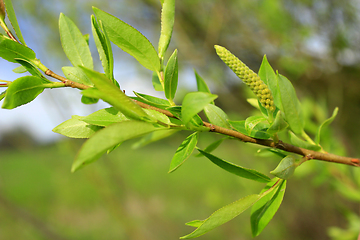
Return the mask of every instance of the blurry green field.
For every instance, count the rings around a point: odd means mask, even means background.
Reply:
[[[183,139],[184,135],[177,135],[171,141],[167,139],[140,149],[133,150],[130,143],[126,143],[110,154],[75,173],[70,173],[70,167],[82,141],[63,140],[51,146],[5,150],[1,149],[0,172],[0,239],[87,239],[176,239],[191,232],[194,229],[183,224],[196,219],[203,219],[219,208],[249,194],[258,192],[262,189],[263,184],[241,179],[220,169],[203,157],[190,157],[185,164],[171,174],[167,173],[172,156]],[[326,228],[341,221],[337,209],[329,209],[324,198],[333,196],[323,187],[312,189],[305,178],[303,185],[296,179],[289,182],[289,191],[285,194],[284,203],[269,225],[258,239],[297,239],[305,239],[304,236],[310,236],[306,239],[326,239]],[[246,167],[255,168],[267,173],[275,167],[276,161],[252,156],[257,148],[250,148],[241,142],[230,140],[215,152],[217,156]],[[250,210],[221,227],[210,232],[198,239],[252,239],[249,220]],[[205,134],[200,136],[200,147],[204,148],[212,136]],[[312,226],[313,221],[326,221],[315,226]]]

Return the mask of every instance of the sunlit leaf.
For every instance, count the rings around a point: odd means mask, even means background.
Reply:
[[[174,171],[188,159],[194,150],[196,146],[198,139],[198,135],[197,131],[186,138],[178,148],[171,162],[169,172],[170,173]]]
[[[165,108],[170,106],[170,105],[169,101],[149,95],[139,93],[135,92],[133,93],[138,97],[137,100],[150,105],[153,106],[161,108]]]
[[[14,59],[23,66],[26,70],[27,71],[34,76],[41,78],[45,81],[49,82],[50,83],[52,81],[47,80],[37,68],[33,63],[25,59]]]
[[[195,74],[196,81],[197,85],[197,88],[199,92],[204,92],[211,93],[204,79],[194,70]]]
[[[70,80],[74,82],[80,83],[89,86],[94,86],[90,79],[81,68],[77,67],[70,67],[66,66],[61,68],[63,72],[65,77]]]
[[[5,5],[6,9],[7,15],[16,34],[19,40],[22,44],[26,46],[26,44],[21,32],[17,19],[15,13],[11,0],[4,0]]]
[[[110,40],[116,45],[126,52],[133,56],[141,64],[148,69],[156,72],[160,71],[160,60],[157,53],[155,49],[148,39],[137,30],[131,26],[117,18],[93,6],[93,10],[98,20],[102,22],[104,26]]]
[[[321,147],[317,145],[312,144],[301,139],[293,133],[294,132],[289,131],[290,142],[294,145],[299,147],[311,150],[317,151],[321,150]]]
[[[185,125],[199,112],[203,110],[205,106],[217,98],[217,95],[212,94],[203,92],[192,92],[187,94],[186,94],[183,100],[181,113],[182,117],[182,121],[183,121]]]
[[[230,125],[227,120],[228,120],[228,117],[226,113],[220,108],[212,104],[209,104],[204,107],[204,112],[209,120],[211,124],[226,128],[230,128]]]
[[[82,122],[82,117],[74,115],[72,118],[62,123],[53,129],[53,132],[55,132],[71,138],[88,138],[92,136],[95,132],[103,128],[99,126],[92,125],[83,121]]]
[[[273,134],[277,133],[287,128],[288,126],[288,125],[283,118],[281,114],[281,111],[278,111],[276,115],[275,119],[271,126],[268,128],[267,132],[272,135]]]
[[[99,110],[87,116],[82,118],[81,120],[87,123],[99,126],[108,126],[112,124],[124,121],[130,120],[123,114],[118,110],[112,107],[108,108],[107,108]]]
[[[270,181],[269,177],[257,171],[252,169],[248,169],[237,165],[226,161],[215,156],[209,153],[199,149],[196,149],[211,161],[218,166],[223,169],[238,176],[260,182],[264,182],[265,183]]]
[[[177,89],[178,81],[178,65],[177,50],[175,50],[173,54],[171,56],[167,64],[165,71],[165,95],[167,99],[172,100],[173,100]]]
[[[163,58],[166,51],[170,42],[173,30],[174,23],[175,17],[175,0],[165,0],[162,5],[161,20],[161,34],[159,39],[158,50],[160,59],[161,58]]]
[[[139,137],[143,135],[158,130],[152,124],[147,122],[131,120],[113,124],[103,129],[98,131],[89,139],[84,143],[79,152],[72,166],[71,172],[74,172],[79,169],[85,165],[90,163],[96,160],[103,154],[120,143],[127,140]]]
[[[64,51],[66,55],[74,67],[79,66],[83,66],[90,69],[93,69],[93,62],[89,47],[81,32],[72,20],[70,19],[61,12],[59,20],[59,26],[61,43]]]
[[[16,63],[16,59],[18,59],[35,60],[36,56],[34,52],[29,48],[16,42],[5,36],[1,34],[0,35],[0,57],[1,57],[8,61]]]
[[[264,55],[262,63],[260,67],[259,72],[258,74],[260,78],[269,88],[272,93],[272,94],[274,101],[275,107],[276,105],[279,109],[281,105],[280,95],[278,86],[278,82],[277,77],[274,71],[270,65],[266,57],[266,55]]]
[[[291,155],[289,155],[287,156],[281,160],[277,167],[272,171],[270,173],[277,177],[282,179],[286,179],[290,178],[293,174],[295,170],[298,166],[299,165],[295,157]]]
[[[245,123],[246,122],[245,120],[239,121],[232,121],[228,120],[229,123],[233,129],[248,136],[259,139],[269,139],[271,136],[267,133],[267,129],[262,127],[261,125],[257,126],[257,125],[252,129],[250,133],[246,130]]]

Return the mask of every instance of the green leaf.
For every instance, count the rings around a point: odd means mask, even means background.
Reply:
[[[283,199],[286,187],[286,180],[281,180],[274,188],[273,185],[280,179],[276,178],[274,180],[268,183],[261,193],[265,193],[267,191],[272,191],[267,194],[253,205],[251,212],[251,219],[250,217],[251,222],[252,234],[254,238],[259,235],[267,225],[273,217],[279,208]]]
[[[190,224],[194,226],[198,226],[196,230],[189,234],[180,238],[180,239],[184,239],[195,238],[200,236],[221,225],[229,221],[237,216],[250,207],[263,196],[256,194],[252,194],[241,199],[228,205],[227,205],[213,213],[210,217],[202,221],[198,221],[200,220],[190,222]]]
[[[99,126],[92,125],[83,121],[82,122],[82,117],[75,115],[72,118],[62,123],[53,129],[53,132],[55,132],[71,138],[88,138],[92,136],[95,132],[103,128]]]
[[[126,52],[133,56],[142,65],[150,70],[158,72],[160,71],[160,60],[157,53],[155,49],[148,39],[137,30],[131,26],[117,18],[97,8],[93,7],[93,10],[98,20],[98,21],[102,21],[109,38],[112,42]]]
[[[143,109],[143,111],[145,111],[148,117],[149,117],[154,120],[158,121],[162,123],[168,124],[172,124],[171,123],[170,119],[166,115],[155,110],[149,109]]]
[[[285,129],[289,126],[284,120],[281,114],[281,111],[278,111],[277,113],[274,121],[268,129],[267,132],[272,135],[281,131]]]
[[[125,122],[116,123],[101,130],[97,132],[89,139],[84,143],[79,152],[72,166],[71,172],[75,172],[76,171],[85,165],[97,160],[101,155],[105,153],[110,149],[114,147],[120,143],[127,140],[139,137],[143,135],[154,131],[159,128],[156,128],[150,123],[139,121],[123,121]]]
[[[141,108],[141,107],[136,104],[128,97],[103,74],[96,72],[92,70],[81,67],[81,68],[90,79],[98,90],[97,94],[100,94],[96,96],[87,96],[90,97],[100,98],[110,104],[123,113],[126,117],[139,120],[143,120],[147,115]]]
[[[168,100],[163,99],[148,95],[135,92],[133,93],[138,97],[137,100],[144,103],[160,108],[165,108],[171,106]]]
[[[311,150],[317,151],[321,150],[321,147],[317,145],[314,145],[303,140],[296,136],[293,132],[289,131],[289,135],[291,144],[295,145],[295,146]]]
[[[196,81],[197,85],[197,88],[199,92],[204,92],[211,93],[206,83],[202,77],[194,70],[195,74]]]
[[[185,125],[199,112],[203,110],[206,105],[213,101],[217,98],[217,95],[212,94],[203,92],[194,92],[186,94],[183,100],[181,113],[182,117],[182,120]]]
[[[274,71],[268,61],[266,57],[266,55],[264,55],[262,63],[260,67],[259,72],[258,74],[260,78],[269,88],[272,93],[272,94],[274,101],[275,107],[276,105],[279,109],[281,105],[280,94],[278,86],[278,82],[277,77]]]
[[[259,139],[269,139],[270,137],[270,136],[267,132],[266,128],[263,128],[263,125],[259,124],[254,127],[251,131],[250,134],[246,129],[245,122],[246,122],[245,120],[241,121],[230,121],[230,120],[228,121],[232,128],[239,132],[251,137]]]
[[[20,78],[19,78],[12,82],[8,88],[7,91],[6,97],[2,106],[2,108],[7,109],[12,109],[32,101],[41,93],[42,93],[45,87],[43,85],[49,82],[48,81],[38,77],[32,76],[25,76]]]
[[[16,63],[16,59],[25,59],[31,61],[31,60],[35,60],[36,56],[34,52],[29,48],[16,42],[5,36],[1,34],[0,35],[0,57],[1,57],[8,61]]]
[[[85,73],[80,67],[70,67],[66,66],[61,68],[63,72],[65,77],[70,80],[74,82],[80,83],[89,86],[94,86],[94,85],[89,78]]]
[[[0,101],[4,98],[5,98],[7,90],[6,92],[6,90],[4,91],[0,94]]]
[[[300,103],[296,95],[295,89],[294,88],[290,81],[285,77],[279,74],[277,76],[278,80],[278,84],[282,106],[281,110],[285,117],[285,119],[289,125],[292,130],[297,134],[301,134],[303,130],[304,125],[304,121]]]
[[[108,108],[107,108],[99,110],[85,117],[82,117],[81,120],[87,123],[99,126],[108,126],[112,124],[129,120],[127,117],[118,110],[112,107]]]
[[[204,112],[210,122],[211,123],[218,126],[230,129],[231,128],[227,120],[228,118],[227,114],[220,108],[212,104],[205,105]]]
[[[164,91],[165,89],[165,94],[166,98],[172,101],[174,99],[175,93],[177,89],[178,81],[178,65],[177,50],[175,50],[171,56],[167,64],[165,71],[165,86]]]
[[[93,62],[90,50],[88,45],[81,32],[72,20],[70,19],[61,12],[59,20],[59,26],[61,43],[64,51],[66,55],[74,67],[79,66],[83,66],[90,69],[93,69]]]
[[[146,135],[137,142],[134,144],[132,146],[133,149],[137,149],[159,140],[166,138],[178,132],[180,130],[174,129],[164,129],[164,130],[152,132]]]
[[[286,179],[290,178],[293,174],[296,168],[299,165],[294,156],[290,155],[289,155],[284,158],[281,161],[276,168],[272,171],[270,173],[277,177],[282,179]]]
[[[15,59],[18,63],[22,65],[26,70],[27,71],[34,76],[41,78],[45,81],[51,83],[51,81],[47,80],[37,68],[33,63],[27,60],[23,59]]]
[[[235,164],[228,162],[200,149],[197,149],[197,150],[215,164],[221,168],[240,177],[246,178],[249,179],[260,182],[266,183],[270,181],[269,177],[261,173],[256,171],[256,170],[244,168]]]
[[[195,220],[187,223],[184,223],[188,226],[196,227],[197,228],[201,226],[205,221],[206,220]]]
[[[188,159],[194,150],[196,146],[198,139],[198,133],[196,132],[187,137],[178,148],[171,162],[169,172],[170,173],[174,171]]]
[[[14,73],[18,73],[19,74],[27,72],[27,69],[25,67],[21,66],[18,67],[12,70]]]
[[[164,91],[164,89],[162,85],[156,72],[153,72],[152,77],[152,82],[153,86],[156,91]]]
[[[10,21],[13,28],[14,29],[17,36],[19,40],[22,44],[26,46],[26,44],[21,32],[17,19],[15,13],[11,0],[4,0],[5,5],[8,18]]]
[[[164,56],[170,42],[173,30],[174,23],[175,19],[175,0],[165,0],[162,5],[161,20],[161,34],[159,40],[158,48],[159,56],[160,58],[164,58]]]
[[[95,44],[97,48],[103,68],[106,75],[106,76],[114,82],[115,81],[113,73],[113,67],[114,63],[112,51],[111,44],[101,22],[98,24],[93,14],[91,17],[92,26],[92,30],[94,38]]]
[[[261,130],[266,132],[268,127],[269,127],[268,123],[267,123],[267,119],[261,116],[250,116],[252,117],[248,117],[245,121],[245,128],[249,135],[254,131]],[[270,135],[267,137],[270,138]],[[264,123],[265,121],[266,123]]]
[[[326,127],[333,122],[333,121],[337,115],[338,111],[338,107],[336,107],[333,112],[332,116],[324,121],[320,126],[318,129],[317,133],[315,137],[315,143],[318,144],[320,143],[321,134],[324,127]]]
[[[87,104],[94,104],[98,102],[100,100],[97,98],[91,98],[84,96],[82,96],[81,101],[82,103]]]

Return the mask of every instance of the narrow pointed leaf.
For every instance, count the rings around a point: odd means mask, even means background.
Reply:
[[[291,144],[292,144],[299,147],[311,150],[317,151],[321,150],[321,147],[317,145],[312,144],[301,139],[293,133],[294,132],[289,131],[289,135]]]
[[[224,140],[229,138],[227,137],[223,137],[225,138],[222,138],[212,143],[206,147],[203,151],[210,153],[219,147]],[[199,153],[195,156],[198,157],[204,156],[200,153]]]
[[[182,121],[183,121],[185,125],[199,112],[203,110],[205,106],[217,98],[217,95],[212,94],[203,92],[191,92],[193,93],[188,93],[184,98],[183,100],[181,113],[182,117]]]
[[[0,94],[0,101],[5,98],[7,90],[6,92],[6,90],[1,93]]]
[[[332,122],[333,122],[333,121],[337,115],[338,111],[338,108],[336,107],[333,112],[332,116],[324,121],[320,126],[317,133],[315,137],[315,143],[319,144],[320,143],[321,133],[323,128],[327,126]]]
[[[211,93],[206,83],[202,77],[194,70],[195,74],[196,82],[197,84],[197,88],[199,92],[204,92]]]
[[[72,20],[66,16],[61,12],[59,20],[59,26],[61,42],[64,51],[66,55],[74,67],[79,66],[83,66],[90,69],[93,69],[93,62],[89,47],[81,32]]]
[[[221,168],[240,177],[246,178],[249,179],[260,182],[266,183],[270,181],[269,177],[257,171],[252,169],[248,169],[237,165],[226,161],[215,156],[209,153],[199,149],[197,150],[215,164]]]
[[[286,187],[286,181],[282,180],[280,184],[279,182],[276,187],[269,191],[273,192],[269,193],[254,204],[251,211],[251,219],[250,217],[251,223],[252,233],[253,237],[258,236],[263,230],[267,225],[273,217],[279,208],[283,199]],[[261,193],[268,191],[274,185],[274,181],[270,181],[266,186]],[[274,180],[276,181],[279,179],[275,178]]]
[[[1,34],[0,35],[0,57],[1,57],[8,61],[16,63],[16,59],[25,59],[31,61],[31,60],[35,60],[36,56],[34,52],[29,48],[16,42],[5,36]]]
[[[127,117],[139,120],[143,120],[147,115],[143,110],[128,97],[103,74],[96,72],[92,70],[81,67],[81,68],[99,91],[94,91],[94,93],[99,95],[95,96],[93,95],[88,97],[102,98],[101,99],[110,104],[120,111]]]
[[[181,239],[186,239],[195,238],[200,236],[221,225],[231,220],[237,216],[250,207],[263,196],[257,194],[253,194],[245,197],[237,201],[223,207],[215,212],[208,218],[202,221],[196,220],[191,222],[195,222],[194,226],[198,226],[196,230],[189,234],[180,238]]]
[[[26,44],[21,32],[17,19],[15,13],[11,0],[4,0],[5,5],[8,18],[10,21],[13,28],[14,29],[17,36],[19,40],[22,44],[26,46]]]
[[[25,67],[21,66],[18,67],[12,70],[14,73],[19,73],[19,74],[27,72],[27,69]]]
[[[25,76],[20,78],[19,78],[12,82],[8,88],[7,91],[6,97],[3,103],[2,108],[7,109],[12,109],[22,105],[30,102],[36,98],[39,94],[43,92],[44,88],[44,84],[48,83],[48,81],[38,77],[32,76]]]
[[[137,30],[131,26],[117,18],[97,8],[93,7],[93,10],[98,20],[102,22],[104,26],[110,40],[116,45],[126,52],[133,56],[142,65],[150,70],[158,72],[160,71],[160,60],[157,53],[155,49],[148,39]]]
[[[280,96],[277,79],[276,75],[274,71],[268,61],[266,57],[266,55],[264,55],[262,63],[260,67],[259,72],[258,74],[260,78],[269,88],[272,93],[272,94],[274,101],[275,107],[276,105],[279,109],[281,105],[281,103]]]
[[[186,138],[179,147],[176,152],[171,162],[169,172],[170,173],[174,171],[188,159],[194,150],[196,146],[198,139],[198,135],[197,131]]]
[[[226,113],[220,108],[212,104],[205,105],[204,112],[211,123],[218,126],[230,129],[230,125],[227,120],[228,120],[228,117]]]
[[[127,140],[132,139],[157,130],[152,124],[146,122],[138,121],[127,121],[114,124],[96,132],[93,136],[84,143],[79,152],[72,166],[71,172],[74,172],[79,169],[85,165],[90,163],[96,160],[103,154],[120,143]]]
[[[87,123],[99,126],[108,126],[115,123],[126,121],[130,120],[123,114],[118,110],[112,107],[108,108],[107,108],[99,110],[87,116],[81,118],[81,120]]]
[[[171,56],[167,64],[165,71],[165,95],[167,99],[172,100],[173,100],[177,89],[178,81],[178,65],[177,50],[175,50],[173,54]]]
[[[94,85],[89,78],[81,68],[77,67],[70,67],[66,66],[61,68],[63,72],[65,77],[70,80],[75,82],[83,84],[89,86],[94,86]]]
[[[304,121],[300,103],[296,95],[295,89],[294,88],[290,81],[285,77],[279,74],[277,76],[280,95],[280,99],[282,104],[282,109],[281,107],[282,112],[284,115],[287,122],[292,130],[297,134],[301,134],[303,130],[304,125]]]
[[[62,123],[53,129],[53,132],[55,132],[71,138],[88,138],[92,136],[95,132],[103,128],[99,126],[92,125],[81,120],[83,118],[82,117],[74,115],[72,118]]]
[[[33,63],[25,59],[14,59],[23,66],[26,70],[27,71],[34,76],[41,78],[45,81],[51,83],[51,81],[47,80],[37,68]]]
[[[164,91],[164,89],[162,85],[156,72],[154,71],[152,75],[152,82],[153,86],[156,91]]]
[[[165,0],[162,5],[161,20],[161,34],[159,39],[159,43],[158,50],[160,59],[161,58],[163,58],[166,51],[170,42],[173,30],[174,23],[175,19],[175,0]]]
[[[164,108],[169,107],[171,106],[168,100],[163,99],[148,95],[135,92],[133,93],[139,98],[135,99],[137,100],[150,105],[153,106],[160,108]]]

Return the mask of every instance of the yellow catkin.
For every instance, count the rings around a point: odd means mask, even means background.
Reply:
[[[225,48],[217,45],[215,47],[217,54],[224,63],[252,90],[259,100],[263,107],[273,112],[275,109],[272,93],[266,84],[262,81],[258,75],[254,72],[235,56],[229,51]]]

